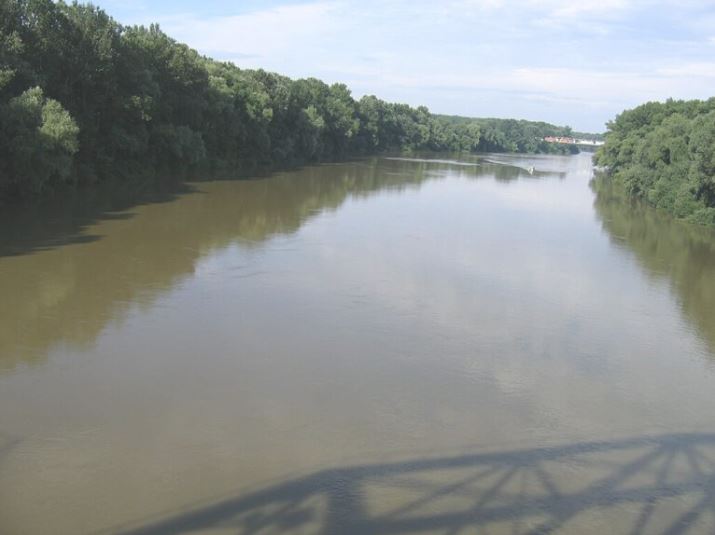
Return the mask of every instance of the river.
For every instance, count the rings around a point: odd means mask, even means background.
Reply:
[[[601,181],[594,185],[590,154],[571,156],[466,156],[384,157],[307,167],[253,180],[190,182],[177,187],[105,187],[4,210],[0,223],[0,534],[147,533],[715,533],[715,232],[675,222],[649,208],[626,201]]]

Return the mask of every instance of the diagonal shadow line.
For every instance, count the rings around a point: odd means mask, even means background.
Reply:
[[[528,474],[526,471],[522,471],[519,492],[517,498],[518,503],[524,502],[526,498],[526,491],[528,478]],[[522,522],[522,518],[515,516],[512,522],[512,527],[511,531],[512,535],[518,535]]]
[[[445,495],[452,494],[456,491],[462,489],[466,486],[476,482],[497,472],[503,468],[500,467],[491,467],[484,471],[463,479],[456,483],[449,485],[420,498],[384,515],[384,518],[391,518],[411,511],[420,506],[428,503]]]
[[[697,459],[708,465],[710,469],[715,470],[715,460],[712,459],[699,450],[697,446],[693,445],[691,448],[692,453],[694,454]]]
[[[450,526],[458,526],[479,525],[513,519],[514,515],[531,516],[547,513],[553,508],[558,509],[561,505],[548,498],[525,501],[521,504],[512,504],[480,510],[477,515],[472,511],[452,512],[379,523],[368,523],[364,524],[368,529],[365,533],[375,534],[414,533],[439,529]],[[612,496],[587,496],[579,495],[563,498],[564,506],[568,508],[577,508],[582,511],[592,508],[606,508],[631,503],[642,503],[650,498],[653,492],[651,488],[644,488],[616,493]],[[698,482],[693,482],[688,484],[660,491],[659,496],[666,498],[679,497],[691,492],[696,492],[702,489],[702,484]],[[535,528],[528,533],[544,533]]]
[[[447,530],[469,525],[485,527],[487,523],[546,514],[554,517],[550,523],[540,525],[543,530],[554,530],[575,515],[592,507],[607,507],[629,503],[646,503],[654,496],[666,498],[704,491],[704,482],[697,477],[676,483],[661,482],[624,489],[618,487],[625,481],[647,469],[657,458],[695,446],[715,448],[715,434],[691,433],[632,438],[623,440],[580,443],[557,447],[526,449],[505,452],[485,453],[328,469],[241,496],[230,498],[185,512],[168,516],[132,529],[116,529],[112,532],[138,535],[185,532],[215,526],[239,515],[280,503],[290,503],[313,496],[323,496],[329,500],[333,498],[336,482],[345,482],[343,487],[359,495],[365,494],[367,483],[379,479],[432,470],[453,471],[472,469],[476,466],[511,468],[509,473],[528,468],[545,461],[565,462],[584,455],[646,448],[645,453],[615,469],[611,474],[578,492],[564,493],[559,496],[543,495],[515,503],[502,503],[475,510],[444,512],[406,518],[370,518],[361,505],[346,501],[339,520],[328,526],[328,533],[358,532],[375,534]],[[479,502],[488,501],[495,487],[491,487]]]
[[[667,445],[661,446],[641,457],[623,467],[615,476],[608,477],[598,481],[586,488],[582,493],[599,495],[612,493],[616,487],[640,472],[642,468],[649,464],[659,457],[663,455]],[[555,511],[556,515],[553,521],[543,524],[531,532],[533,533],[540,534],[553,532],[582,510],[584,508],[578,505],[578,502],[564,500],[563,503],[571,503],[571,507],[565,507],[560,511]]]
[[[711,505],[712,496],[705,495],[697,505],[682,515],[672,523],[670,527],[663,532],[663,535],[677,535],[688,531],[692,525],[707,507]]]
[[[269,514],[256,515],[248,518],[242,523],[245,530],[245,535],[249,535],[260,532],[265,528],[276,524],[286,527],[295,527],[304,523],[310,520],[311,516],[304,511],[299,510],[298,507],[305,502],[305,497],[285,504],[276,511]]]
[[[561,493],[556,485],[551,478],[545,471],[541,465],[541,463],[539,463],[535,466],[534,471],[537,478],[554,499],[558,499],[561,497]]]
[[[648,523],[656,507],[659,496],[651,496],[646,502],[642,508],[638,518],[634,525],[631,535],[639,535]],[[656,484],[660,487],[667,483],[667,477],[676,455],[676,450],[671,450],[664,461],[656,478]]]
[[[620,503],[633,502],[637,503],[648,499],[654,492],[663,497],[680,495],[701,488],[700,482],[696,481],[676,486],[669,489],[653,489],[649,487],[617,492],[612,487],[601,484],[590,486],[585,490],[557,501],[550,498],[535,500],[522,504],[521,509],[533,512],[548,512],[566,510],[569,514],[561,514],[551,523],[543,524],[532,531],[536,533],[547,533],[556,529],[579,512],[590,507],[612,506]],[[420,518],[393,524],[388,530],[377,529],[373,531],[390,533],[397,532],[419,531],[436,528],[442,523],[455,523],[459,525],[466,525],[473,522],[495,521],[507,519],[514,514],[518,514],[518,509],[512,505],[480,511],[478,516],[473,513],[459,513],[451,515],[436,515],[430,518]],[[655,452],[651,452],[629,464],[627,472],[616,478],[611,478],[608,480],[617,483],[630,477],[638,466],[649,464],[656,458],[663,454],[663,450],[659,447]],[[599,492],[592,492],[598,487]]]
[[[443,488],[443,484],[423,478],[410,478],[399,476],[395,476],[390,479],[386,480],[384,484],[394,489],[405,489],[409,491],[438,492]],[[473,496],[473,492],[457,489],[454,494],[472,497]],[[380,484],[383,482],[383,478],[378,477],[371,483]]]
[[[497,496],[503,487],[510,481],[513,476],[517,474],[522,467],[520,466],[515,466],[508,470],[477,502],[471,510],[476,512],[480,510],[490,501]]]
[[[363,493],[359,492],[363,480],[346,477],[340,477],[331,483],[331,492],[328,493],[328,513],[323,532],[327,534],[344,532],[341,528],[343,526],[350,526],[350,532],[360,532],[362,528],[362,522],[367,516],[364,510],[363,497]]]
[[[693,473],[698,477],[703,477],[704,473],[701,467],[695,454],[691,449],[687,448],[684,452],[687,461],[689,466]]]

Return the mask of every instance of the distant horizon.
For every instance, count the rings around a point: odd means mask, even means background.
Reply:
[[[316,77],[328,83],[345,83],[357,98],[371,93],[385,100],[427,106],[433,113],[474,117],[517,118],[570,126],[577,131],[604,133],[606,123],[622,111],[648,101],[710,98],[715,86],[715,5],[705,0],[511,0],[447,0],[437,5],[423,1],[392,0],[388,2],[343,0],[190,1],[100,0],[94,3],[124,25],[158,23],[168,35],[217,60],[231,61],[241,68],[260,68],[295,78]]]

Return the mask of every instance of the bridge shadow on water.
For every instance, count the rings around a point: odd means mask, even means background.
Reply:
[[[324,533],[328,534],[469,533],[659,533],[671,535],[682,533],[715,533],[715,434],[673,434],[620,440],[571,444],[564,446],[381,463],[324,470],[252,492],[170,515],[119,532],[129,535],[146,535],[202,531],[249,534],[266,533]]]

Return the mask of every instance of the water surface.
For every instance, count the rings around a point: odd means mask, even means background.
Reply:
[[[715,233],[676,223],[649,209],[626,202],[605,185],[589,186],[593,173],[589,157],[450,157],[378,158],[304,168],[259,180],[202,182],[171,188],[84,193],[2,213],[0,224],[0,532],[5,533],[563,533],[713,533],[715,521]]]

